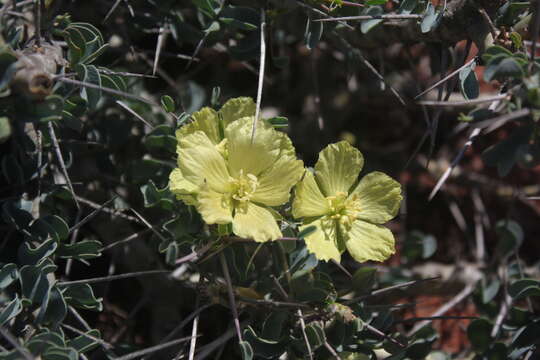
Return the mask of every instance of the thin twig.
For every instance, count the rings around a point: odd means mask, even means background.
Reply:
[[[166,342],[173,337],[186,326],[189,322],[200,314],[200,313],[208,308],[214,304],[207,304],[197,309],[184,319],[183,319],[181,323],[176,327],[165,337],[160,341],[160,343],[164,343]],[[144,358],[144,360],[149,360],[154,355],[150,354],[149,356]]]
[[[362,15],[356,16],[338,17],[321,19],[313,20],[315,22],[326,22],[339,21],[362,20],[367,20],[380,19],[384,20],[415,19],[419,19],[423,17],[423,15],[417,14],[386,14],[382,15]]]
[[[145,224],[148,228],[152,230],[153,233],[163,241],[166,241],[165,237],[155,229],[153,225],[152,225],[139,213],[134,209],[132,207],[130,210]]]
[[[435,318],[443,315],[451,309],[470,295],[475,290],[478,279],[463,288],[456,296],[446,303],[441,306],[438,310],[431,314],[430,318]],[[425,320],[418,323],[408,332],[407,337],[411,336],[419,330],[431,322],[433,320]]]
[[[260,109],[262,97],[262,90],[264,82],[265,62],[266,54],[265,31],[266,24],[265,13],[265,9],[261,8],[260,38],[260,51],[258,88],[257,89],[256,109],[255,116],[253,123],[251,137],[252,144],[255,138],[256,129],[260,113]]]
[[[509,99],[510,95],[508,94],[497,95],[497,96],[481,98],[477,99],[460,101],[432,101],[426,100],[417,102],[419,105],[432,106],[437,107],[435,106],[440,106],[444,107],[446,106],[450,107],[461,106],[467,106],[481,104],[500,100],[504,100]]]
[[[225,333],[215,340],[201,348],[201,349],[197,355],[196,360],[203,360],[207,358],[210,354],[227,342],[235,335],[235,328],[231,326]]]
[[[119,245],[124,244],[131,241],[136,239],[146,234],[152,230],[150,229],[146,229],[144,230],[133,234],[121,240],[112,243],[100,249],[100,252],[103,252],[112,248]]]
[[[430,86],[426,89],[414,97],[415,100],[421,97],[442,84],[452,78],[456,75],[463,69],[475,62],[479,59],[475,57],[469,61],[441,79],[434,84]]]
[[[103,23],[105,23],[118,6],[122,0],[116,0],[112,7],[111,8],[106,15],[102,22]]]
[[[88,334],[87,332],[84,332],[76,328],[62,322],[61,326],[77,334],[87,338],[98,343],[108,350],[113,348],[113,346],[105,341],[101,339]]]
[[[36,45],[38,48],[41,47],[41,36],[42,38],[41,31],[41,27],[42,9],[42,5],[41,0],[35,0],[34,7],[35,5],[35,31]]]
[[[504,125],[509,121],[513,120],[530,115],[531,112],[529,108],[519,110],[503,115],[493,118],[481,121],[474,123],[474,126],[481,129],[486,128],[484,134],[489,133]]]
[[[59,163],[71,194],[75,202],[77,209],[81,209],[75,193],[73,187],[72,183],[67,172],[67,170],[58,142],[53,126],[52,121],[48,121],[48,127],[49,133],[52,140],[54,149]]]
[[[532,26],[529,27],[529,38],[533,41],[531,49],[531,60],[530,69],[532,69],[536,55],[536,50],[537,44],[536,40],[540,29],[540,1],[536,0],[534,6],[535,7],[531,6],[533,14]]]
[[[82,81],[66,78],[58,78],[57,81],[85,87],[100,90],[104,92],[134,100],[135,100],[154,106],[160,107],[160,105],[151,100],[143,98],[139,96],[128,93],[114,89],[104,87],[90,83]]]
[[[69,233],[71,233],[70,241],[70,245],[73,245],[76,241],[79,232],[80,226],[76,228],[75,227],[74,231],[69,231]],[[69,277],[74,259],[73,258],[69,258],[66,263],[64,275],[67,277]],[[76,225],[80,223],[80,221],[82,214],[82,210],[80,207],[77,211],[75,219],[75,223]]]
[[[148,122],[140,115],[130,108],[125,104],[122,102],[118,100],[115,102],[127,111],[134,116],[139,120],[152,129],[154,129],[153,125],[152,125]]]
[[[365,299],[371,297],[380,295],[389,291],[418,284],[424,282],[436,280],[440,279],[440,276],[435,277],[411,281],[394,285],[384,288],[376,290],[367,295],[362,296],[344,301],[343,304],[349,304],[357,302]]]
[[[233,316],[236,331],[239,342],[243,341],[241,330],[238,313],[237,311],[234,293],[232,286],[231,280],[228,267],[224,253],[223,254],[223,250],[219,255],[223,273],[226,281],[227,289],[229,300],[230,305]]]
[[[334,358],[335,359],[339,360],[341,359],[333,347],[326,341],[325,341],[324,345],[327,350],[329,351]]]
[[[166,32],[164,27],[160,27],[160,29],[156,45],[155,57],[154,58],[153,68],[152,75],[154,75],[155,76],[159,61],[162,48],[163,48],[168,32],[167,30]]]
[[[305,3],[300,0],[296,0],[296,3],[300,6],[320,15],[326,18],[328,18],[332,19],[333,17],[330,16],[322,11],[311,6]],[[345,26],[346,28],[350,30],[354,30],[355,28],[347,23],[343,21],[340,21],[340,24]]]
[[[494,40],[495,39],[497,38],[497,32],[498,30],[489,16],[484,8],[480,8],[479,11],[482,16],[488,25],[490,29],[491,34]]]
[[[211,242],[197,251],[193,251],[192,253],[185,256],[181,258],[176,260],[175,265],[180,265],[187,262],[191,262],[196,261],[199,257],[203,255],[212,247],[212,246]]]
[[[386,334],[369,324],[364,324],[367,330],[391,342],[401,347],[405,347],[405,345],[401,343],[401,342]]]
[[[89,206],[95,209],[99,209],[104,212],[111,214],[113,216],[117,216],[133,222],[135,222],[139,224],[141,223],[138,218],[128,215],[124,214],[120,211],[115,209],[111,209],[106,207],[102,207],[102,205],[93,202],[87,199],[77,196],[77,199],[79,202]]]
[[[190,346],[188,360],[193,360],[194,358],[196,346],[196,335],[198,330],[199,314],[197,314],[194,319],[193,321],[192,330],[192,335],[191,333],[192,338],[190,342]],[[200,300],[200,296],[198,295],[197,294],[195,308],[199,307]]]
[[[193,337],[189,336],[158,345],[147,348],[142,350],[136,351],[120,357],[115,358],[112,360],[130,360],[152,353],[154,353],[161,350],[187,341]]]
[[[313,354],[311,346],[309,342],[309,339],[306,332],[306,326],[301,309],[297,309],[297,314],[299,318],[302,333],[307,349],[310,360],[313,360]]]
[[[80,221],[78,221],[78,217],[75,225],[69,229],[69,233],[72,233],[77,230],[96,216],[102,210],[108,205],[115,200],[119,196],[115,196],[96,209]]]
[[[87,284],[112,281],[129,278],[148,275],[152,275],[170,273],[170,270],[150,270],[148,271],[144,271],[128,273],[116,275],[101,277],[86,279],[71,281],[58,282],[57,285],[60,286],[68,286],[82,284]]]
[[[459,163],[465,152],[472,144],[476,137],[480,134],[481,130],[478,128],[474,128],[471,132],[467,142],[463,146],[458,154],[451,164],[443,174],[433,189],[428,198],[428,201],[431,201],[446,181],[454,169]]]

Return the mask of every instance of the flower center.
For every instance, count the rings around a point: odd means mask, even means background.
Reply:
[[[230,178],[229,182],[232,188],[232,199],[242,202],[249,201],[259,184],[258,180],[256,176],[252,174],[244,174],[243,170],[240,170],[240,173],[237,178]]]
[[[325,197],[331,212],[327,216],[331,219],[337,221],[348,229],[352,226],[352,224],[359,216],[361,209],[359,203],[358,196],[355,194],[349,197],[347,193],[343,192],[339,192],[334,196]]]

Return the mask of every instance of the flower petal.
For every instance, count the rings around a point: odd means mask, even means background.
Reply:
[[[227,139],[229,171],[233,177],[237,177],[242,169],[244,174],[251,174],[257,176],[265,170],[272,166],[280,154],[281,142],[281,137],[274,128],[262,121],[258,122],[255,136],[252,142],[252,129],[254,116],[242,118],[228,125],[224,132]]]
[[[378,172],[372,172],[363,177],[351,196],[357,196],[359,205],[361,209],[359,215],[359,219],[367,221],[376,224],[382,224],[390,220],[396,216],[399,209],[402,198],[401,193],[401,185],[396,181],[384,173]]]
[[[232,122],[241,118],[250,116],[254,116],[256,111],[256,105],[251,97],[240,97],[228,100],[222,107],[219,112],[221,114],[224,128],[225,128]]]
[[[369,223],[361,220],[356,220],[347,235],[346,246],[349,252],[354,259],[359,262],[364,262],[369,260],[378,261],[383,261],[395,253],[395,242],[394,237],[391,231],[385,227]]]
[[[206,182],[212,190],[224,193],[228,191],[229,187],[229,175],[225,161],[223,157],[205,133],[198,131],[180,139],[178,150],[179,157],[178,161],[181,172],[186,180],[198,186],[202,185]]]
[[[217,112],[211,108],[205,107],[200,110],[192,114],[191,117],[193,120],[192,122],[183,126],[176,131],[176,136],[179,142],[183,137],[195,133],[196,131],[200,131],[204,132],[211,141],[215,144],[219,144],[222,139],[219,128],[219,120]]]
[[[282,234],[275,219],[270,211],[251,202],[247,202],[236,207],[236,209],[233,221],[233,232],[238,236],[245,238],[251,238],[258,242],[264,242],[282,237]]]
[[[271,168],[263,172],[259,177],[259,185],[250,200],[270,206],[278,206],[286,203],[289,199],[291,189],[300,179],[304,171],[302,160],[297,160],[296,157],[281,155]]]
[[[310,223],[300,226],[299,230],[302,231],[311,226],[315,226],[315,230],[307,235],[304,239],[308,250],[315,255],[317,259],[326,261],[333,259],[339,262],[341,257],[337,244],[337,234],[335,222],[323,219],[319,219]]]
[[[326,196],[333,196],[340,192],[348,193],[351,187],[355,182],[363,166],[364,160],[360,151],[344,141],[329,145],[320,152],[318,161],[315,166],[315,173],[317,182],[320,186],[322,193]]]
[[[198,189],[196,185],[186,180],[183,175],[179,168],[175,168],[169,175],[169,188],[172,193],[176,195],[177,198],[181,200],[185,203],[189,205],[193,205],[197,204],[195,195]]]
[[[227,224],[232,222],[233,220],[232,214],[233,206],[232,200],[229,195],[213,191],[207,186],[203,186],[198,195],[198,202],[197,209],[207,224]]]
[[[312,172],[306,169],[304,177],[295,187],[295,196],[292,205],[292,213],[295,218],[303,218],[321,216],[328,213],[330,210],[327,202],[324,196],[321,192],[315,180],[315,178]]]

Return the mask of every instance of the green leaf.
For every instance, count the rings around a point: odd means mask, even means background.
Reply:
[[[75,349],[67,348],[53,347],[49,347],[43,354],[43,359],[48,360],[78,360],[79,356]]]
[[[248,7],[236,6],[225,6],[222,10],[219,15],[219,20],[229,26],[242,30],[253,31],[258,29],[260,21],[260,17],[257,11],[252,8]]]
[[[323,328],[319,322],[314,322],[306,326],[305,331],[310,344],[312,350],[315,350],[323,345],[326,341],[326,335]]]
[[[409,233],[404,243],[402,252],[409,262],[419,259],[427,259],[433,255],[436,251],[437,247],[437,242],[434,236],[422,233],[422,232],[416,230]]]
[[[497,234],[498,240],[496,251],[499,255],[505,257],[510,255],[520,247],[523,242],[524,234],[522,229],[520,225],[516,222],[512,220],[508,220],[504,219],[497,222],[495,229]]]
[[[425,326],[414,334],[414,337],[412,342],[408,347],[406,351],[407,356],[412,359],[425,359],[427,355],[431,352],[433,343],[437,340],[438,336],[437,332],[430,326]]]
[[[158,189],[155,184],[151,179],[147,184],[141,186],[140,189],[144,199],[144,204],[146,208],[155,207],[159,207],[166,210],[170,210],[174,209],[174,198],[170,191],[166,188],[162,189]]]
[[[41,264],[44,260],[55,252],[58,246],[58,243],[54,239],[50,239],[34,247],[31,242],[25,242],[20,245],[18,253],[18,257],[21,263],[27,265],[37,265]]]
[[[476,99],[479,95],[479,85],[477,77],[475,71],[476,64],[473,62],[472,64],[462,69],[459,74],[460,88],[461,92],[465,99]]]
[[[5,289],[15,281],[18,279],[19,275],[18,269],[16,264],[11,263],[3,265],[0,269],[0,290],[4,290]]]
[[[369,32],[372,29],[383,21],[382,19],[371,19],[369,20],[365,20],[361,21],[361,26],[360,28],[362,33],[365,34]],[[366,9],[362,12],[362,15],[377,16],[381,16],[384,12],[381,6],[373,6]]]
[[[540,296],[540,282],[536,280],[530,279],[523,279],[515,282],[509,287],[508,292],[511,297],[517,300],[530,296]]]
[[[28,299],[31,303],[40,304],[42,300],[46,298],[46,296],[49,291],[49,283],[46,276],[38,266],[24,265],[20,270],[20,275],[21,291],[23,298]]]
[[[165,262],[173,267],[178,257],[179,249],[179,248],[177,243],[173,241],[167,247],[165,253]]]
[[[56,122],[60,121],[63,117],[64,101],[62,97],[58,95],[50,95],[43,101],[35,105],[34,112],[39,119],[39,121],[45,123],[51,121]]]
[[[45,329],[38,334],[34,336],[26,343],[26,347],[29,349],[32,354],[41,354],[45,352],[50,348],[59,347],[65,347],[65,342],[63,333],[58,333]]]
[[[241,352],[242,358],[242,360],[252,360],[253,358],[253,350],[251,346],[248,342],[244,341],[240,341],[239,344]]]
[[[482,353],[488,349],[492,341],[490,333],[492,329],[492,324],[488,321],[484,319],[474,319],[469,325],[467,329],[468,338],[472,345],[474,349],[477,353]]]
[[[101,77],[97,68],[92,65],[88,65],[79,64],[75,67],[75,71],[78,73],[79,78],[83,81],[87,83],[93,84],[100,87],[102,86],[101,81]],[[87,100],[89,105],[90,109],[95,110],[97,106],[97,104],[101,97],[101,91],[102,90],[88,87],[83,87],[81,91],[81,97]]]
[[[69,50],[68,53],[68,59],[73,68],[80,60],[84,55],[86,51],[86,42],[84,37],[81,31],[74,27],[69,27],[65,29],[64,36],[68,45]]]
[[[17,230],[21,230],[27,227],[33,219],[31,214],[32,206],[32,202],[21,199],[18,201],[5,201],[2,206],[2,217],[5,222],[14,226]]]
[[[96,240],[84,240],[73,244],[61,243],[55,254],[63,258],[84,259],[92,259],[101,256],[101,250],[103,246],[101,242]]]
[[[481,293],[482,303],[486,304],[492,301],[499,291],[501,283],[498,279],[497,280],[496,278],[486,284],[483,281],[482,284]]]
[[[431,1],[429,1],[421,23],[421,29],[422,33],[427,33],[433,30],[437,27],[440,17],[440,13],[436,11],[436,10]]]
[[[514,130],[508,138],[490,147],[482,153],[482,158],[485,163],[490,166],[497,166],[498,172],[500,176],[506,176],[512,168],[517,160],[519,153],[519,149],[523,144],[527,144],[532,133],[532,128],[529,126],[520,126]]]
[[[319,42],[322,36],[323,32],[323,22],[314,22],[308,17],[306,25],[306,28],[304,36],[304,41],[307,48],[311,50],[315,48]]]
[[[15,295],[15,298],[11,301],[6,304],[5,305],[0,313],[0,326],[2,326],[14,317],[18,315],[22,310],[22,303],[18,297],[19,296]]]
[[[193,3],[197,6],[199,10],[209,17],[213,18],[217,13],[220,7],[220,4],[215,0],[192,0]]]
[[[0,117],[0,144],[2,144],[8,140],[11,137],[12,131],[10,120],[8,117]]]
[[[94,329],[84,333],[84,334],[70,340],[69,339],[66,346],[76,349],[78,352],[83,353],[87,352],[99,346],[99,342],[95,340],[101,338],[100,330]]]
[[[512,52],[511,52],[507,49],[501,46],[495,45],[497,46],[492,46],[485,50],[484,54],[482,56],[483,62],[488,63],[494,58],[502,55],[503,59],[507,57],[512,56]]]
[[[539,339],[538,335],[540,332],[540,322],[535,321],[520,329],[514,336],[512,343],[512,348],[524,348],[539,343]]]
[[[57,325],[63,321],[67,314],[67,305],[60,290],[54,285],[49,293],[49,298],[47,304],[42,306],[41,310],[36,319],[36,322],[40,324],[48,324],[53,327],[57,326]]]
[[[11,49],[4,47],[0,49],[0,91],[2,91],[7,88],[7,87],[11,81],[17,70],[17,58]]]
[[[498,79],[503,80],[510,77],[521,79],[525,74],[523,68],[519,62],[514,58],[508,57],[497,63],[492,62],[488,64],[484,73],[484,80],[488,82],[494,79]]]
[[[161,98],[161,105],[163,109],[167,112],[172,113],[174,113],[175,109],[175,105],[174,101],[171,97],[167,95],[163,95]]]
[[[261,336],[262,338],[273,341],[278,341],[282,337],[283,327],[285,323],[289,317],[288,313],[284,311],[272,311],[264,321]]]
[[[371,6],[374,5],[384,5],[390,0],[369,0],[367,1],[366,1],[365,5]]]
[[[377,270],[376,268],[366,267],[360,267],[354,274],[352,280],[352,286],[358,295],[363,295],[371,293],[371,291],[375,283]]]
[[[272,340],[262,338],[257,335],[251,326],[248,326],[244,331],[244,337],[245,341],[249,343],[253,351],[253,354],[259,358],[268,359],[274,359],[278,357],[285,352],[286,348],[285,344]]]
[[[166,125],[159,125],[152,130],[144,139],[144,143],[147,148],[151,151],[165,151],[171,154],[175,154],[177,144],[177,140],[174,134],[174,130],[170,126]]]
[[[67,286],[63,293],[65,299],[67,303],[76,307],[88,310],[102,311],[102,300],[95,298],[93,291],[90,285],[86,284],[75,284]]]
[[[399,8],[398,11],[401,14],[411,14],[414,10],[416,7],[418,3],[418,0],[402,0]]]
[[[303,230],[299,232],[297,237],[302,239],[306,237],[315,231],[317,230],[316,226],[309,226],[303,229]]]

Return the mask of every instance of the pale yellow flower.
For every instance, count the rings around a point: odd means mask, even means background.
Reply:
[[[313,227],[314,231],[308,234],[305,239],[308,250],[321,260],[333,259],[340,262],[341,253],[347,249],[353,258],[360,262],[371,260],[383,261],[395,252],[394,237],[390,230],[380,225],[396,216],[402,199],[400,184],[382,172],[370,172],[354,187],[364,162],[362,154],[347,142],[342,141],[330,145],[321,152],[313,172],[306,171],[304,178],[296,187],[296,192],[293,204],[293,217],[304,219],[301,231]]]
[[[255,136],[252,140],[251,133],[254,116],[248,116],[229,123],[224,130],[222,140],[212,132],[202,131],[199,123],[197,130],[190,131],[179,138],[178,151],[178,167],[170,175],[170,190],[188,204],[195,205],[205,222],[209,224],[232,224],[233,233],[239,236],[261,242],[276,239],[282,236],[278,225],[269,207],[284,205],[289,199],[291,188],[299,181],[303,172],[303,163],[296,159],[295,152],[290,139],[283,133],[277,131],[270,125],[260,119]],[[216,145],[224,143],[222,148]]]

